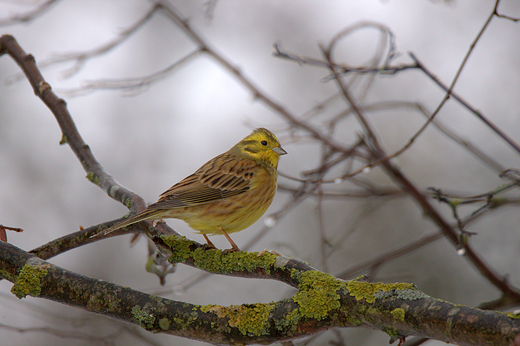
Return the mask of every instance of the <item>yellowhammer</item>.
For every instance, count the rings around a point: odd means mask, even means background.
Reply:
[[[175,218],[183,220],[192,228],[202,234],[210,248],[216,248],[208,238],[207,235],[223,234],[231,244],[232,248],[225,251],[240,251],[228,234],[240,231],[248,227],[258,220],[265,212],[273,200],[277,187],[277,167],[280,155],[288,153],[281,147],[275,135],[265,128],[258,128],[226,152],[217,156],[206,163],[194,173],[173,186],[161,195],[158,201],[148,206],[144,211],[109,228],[99,234],[106,234],[123,227],[145,220],[156,220],[164,218]]]

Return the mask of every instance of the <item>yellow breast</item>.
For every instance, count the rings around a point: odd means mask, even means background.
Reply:
[[[183,210],[173,217],[181,219],[188,223],[191,228],[203,234],[221,234],[220,230],[223,229],[228,233],[232,233],[240,231],[250,226],[258,220],[266,211],[270,205],[274,197],[277,186],[277,175],[276,170],[260,167],[251,181],[251,189],[243,193],[217,201],[201,205],[182,208]]]

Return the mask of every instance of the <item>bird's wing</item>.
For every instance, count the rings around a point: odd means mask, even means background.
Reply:
[[[251,188],[251,180],[258,169],[258,164],[251,160],[240,159],[228,153],[224,153],[209,161],[193,174],[187,177],[160,195],[159,200],[155,203],[149,206],[148,209],[165,209],[198,205],[207,203],[223,199],[246,192]]]

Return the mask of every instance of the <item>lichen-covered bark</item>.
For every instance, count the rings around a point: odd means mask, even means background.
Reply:
[[[205,250],[204,246],[189,239],[183,236],[170,235],[166,236],[158,236],[154,237],[154,241],[157,247],[170,254],[169,262],[174,263],[181,263],[195,267],[216,274],[244,277],[262,278],[279,280],[288,284],[294,287],[298,287],[298,281],[291,274],[288,269],[293,269],[299,271],[305,271],[314,270],[314,268],[304,262],[295,259],[282,256],[278,256],[266,251],[262,254],[255,252],[231,252],[223,254],[222,250],[215,249]]]
[[[208,249],[208,257],[203,261],[205,269],[211,268],[215,272],[223,271],[229,276],[234,269],[238,272],[249,272],[249,276],[265,277],[293,283],[299,290],[293,297],[275,302],[230,306],[208,305],[203,306],[170,300],[73,273],[46,262],[8,243],[0,242],[0,275],[16,284],[26,294],[56,301],[138,325],[151,332],[166,333],[213,343],[237,344],[268,343],[311,335],[319,331],[335,327],[347,327],[366,326],[384,331],[394,340],[410,335],[424,336],[461,345],[509,345],[520,330],[520,320],[515,315],[481,310],[453,304],[433,298],[419,291],[413,284],[403,283],[391,284],[344,281],[322,272],[306,269],[282,256],[266,255],[259,256],[255,253],[235,253],[232,258],[240,264],[226,263],[224,254],[222,260]],[[171,238],[167,242],[175,249],[184,247],[184,255],[171,256],[186,259],[201,255],[199,248],[191,249],[191,245],[185,247],[187,240]],[[174,246],[175,241],[182,242]]]

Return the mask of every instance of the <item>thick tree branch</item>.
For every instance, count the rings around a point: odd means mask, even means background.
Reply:
[[[337,327],[368,327],[384,331],[393,339],[403,339],[408,335],[418,335],[461,345],[477,345],[482,344],[509,345],[520,331],[520,320],[515,315],[486,311],[462,306],[435,299],[419,291],[410,284],[376,284],[353,280],[345,282],[325,273],[314,270],[288,268],[289,259],[279,256],[265,255],[246,259],[251,273],[266,271],[265,256],[272,262],[268,267],[274,272],[285,271],[298,291],[293,297],[270,303],[247,304],[235,306],[199,305],[165,299],[106,282],[79,275],[44,261],[8,243],[0,242],[0,275],[14,283],[12,291],[20,298],[30,295],[55,301],[137,325],[151,332],[172,334],[217,344],[234,344],[269,343],[311,335],[319,331]],[[181,239],[174,239],[171,243],[177,250],[187,244]],[[178,251],[172,255],[197,253],[188,249],[188,252]],[[236,253],[237,259],[251,255],[246,253]]]

